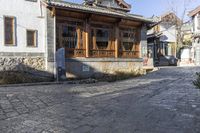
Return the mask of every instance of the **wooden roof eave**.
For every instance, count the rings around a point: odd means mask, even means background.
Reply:
[[[147,28],[148,30],[156,26],[157,25],[158,25],[163,21],[158,21],[160,22],[155,22],[148,25]]]
[[[47,8],[51,8],[55,7],[55,9],[60,9],[70,11],[79,12],[91,14],[94,14],[106,16],[116,18],[124,19],[138,22],[150,24],[154,22],[153,21],[141,19],[139,18],[135,18],[127,16],[123,16],[110,14],[105,14],[97,12],[87,11],[81,9],[69,8],[68,6],[68,8],[60,6],[52,5],[48,5],[47,3]]]
[[[199,6],[193,10],[189,12],[188,16],[191,17],[192,17],[198,13],[200,12],[200,6]]]

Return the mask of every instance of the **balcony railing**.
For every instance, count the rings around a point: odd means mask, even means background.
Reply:
[[[89,57],[97,58],[106,57],[114,58],[115,56],[115,50],[93,50],[95,49],[89,51]],[[86,49],[79,49],[67,48],[65,54],[66,58],[79,57],[86,57]],[[139,56],[139,51],[119,51],[119,57],[122,58],[138,58]]]
[[[90,56],[93,57],[115,57],[115,50],[90,50]]]
[[[138,58],[139,56],[139,51],[119,51],[119,57],[124,58]]]
[[[79,49],[67,48],[65,52],[66,58],[69,57],[67,58],[72,57],[85,57],[86,55],[86,50],[84,49]]]

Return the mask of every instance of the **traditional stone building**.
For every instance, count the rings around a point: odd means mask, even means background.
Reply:
[[[131,6],[122,0],[87,0],[82,4],[71,3],[58,0],[13,0],[0,4],[0,27],[3,29],[0,38],[0,60],[1,70],[14,70],[30,68],[36,70],[45,71],[56,76],[57,72],[57,64],[64,64],[64,69],[67,77],[75,77],[82,78],[94,76],[100,76],[103,74],[112,74],[119,71],[128,72],[143,69],[143,59],[147,54],[147,42],[146,37],[147,27],[152,21],[139,15],[130,14]],[[64,61],[59,58],[56,59],[56,52],[64,48]]]

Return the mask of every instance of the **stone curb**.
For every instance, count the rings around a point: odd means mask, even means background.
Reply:
[[[0,85],[0,87],[15,87],[28,86],[32,86],[45,85],[51,85],[60,84],[64,84],[67,82],[40,82],[36,83],[28,83],[16,84],[12,84]]]
[[[97,82],[89,82],[87,83],[87,80],[85,83],[85,80],[75,80],[71,81],[63,81],[57,82],[59,81],[48,82],[44,82],[32,83],[28,83],[16,84],[12,84],[0,85],[0,89],[2,87],[14,87],[29,86],[34,86],[45,85],[49,85],[64,84],[70,84],[68,85],[72,84],[70,85],[74,84],[78,85],[79,83],[79,85],[83,84],[87,84],[95,83]]]
[[[59,81],[48,82],[44,82],[32,83],[28,83],[16,84],[12,84],[0,85],[0,89],[2,87],[14,87],[29,86],[34,86],[45,85],[49,85],[64,84],[70,84],[68,85],[73,84],[77,84],[75,85],[80,84],[78,85],[82,84],[88,84],[95,83],[97,82],[89,82],[87,83],[87,80],[86,82],[83,80],[74,80],[72,81],[63,81],[57,82]],[[154,67],[152,71],[152,72],[149,73],[155,72],[161,69],[158,67]]]

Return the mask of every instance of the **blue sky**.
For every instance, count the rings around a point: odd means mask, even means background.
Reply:
[[[131,13],[142,15],[146,17],[151,17],[153,15],[159,16],[168,11],[172,8],[172,7],[178,11],[178,15],[181,16],[182,16],[181,13],[182,15],[184,5],[184,0],[129,0],[124,0],[128,3],[132,5],[132,9]],[[188,10],[186,11],[189,11],[193,9],[199,5],[200,5],[200,0],[186,0],[185,1],[187,1],[186,4],[188,6],[186,6]],[[66,0],[66,1],[78,3],[82,3],[83,0]]]

